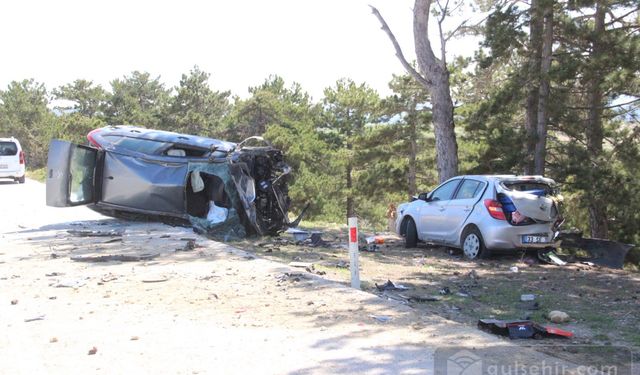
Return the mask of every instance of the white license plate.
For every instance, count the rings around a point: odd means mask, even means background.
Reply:
[[[6,164],[0,164],[0,169],[8,169],[8,165]]]
[[[549,241],[548,237],[546,236],[522,235],[522,243],[548,243]]]

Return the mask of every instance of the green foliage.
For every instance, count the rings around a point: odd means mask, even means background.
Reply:
[[[93,82],[82,79],[77,79],[73,83],[65,85],[53,90],[53,96],[58,99],[66,99],[74,102],[74,105],[68,108],[59,108],[64,112],[77,112],[86,117],[92,118],[95,117],[103,117],[107,97],[107,93],[100,85],[94,86]]]
[[[178,87],[176,89],[177,94],[170,99],[170,107],[168,119],[172,131],[217,137],[222,136],[223,128],[223,120],[229,113],[231,106],[229,102],[230,92],[213,91],[207,84],[211,74],[201,71],[196,65],[188,75],[183,74]]]
[[[124,124],[131,125],[140,125],[152,128],[166,128],[168,124],[165,120],[165,115],[168,104],[169,96],[169,92],[160,81],[160,77],[152,78],[149,73],[145,72],[134,71],[130,76],[126,76],[122,79],[116,79],[111,82],[111,94],[108,99],[108,104],[105,111],[106,118],[108,123],[114,125]]]
[[[52,113],[47,109],[47,92],[44,85],[32,80],[14,81],[9,84],[6,90],[0,91],[0,137],[8,137],[13,136],[20,140],[29,165],[40,166],[45,163],[48,141],[42,135],[47,133],[54,118]]]

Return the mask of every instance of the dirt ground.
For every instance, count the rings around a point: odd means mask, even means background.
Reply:
[[[558,266],[541,263],[533,253],[501,254],[479,261],[467,261],[459,250],[423,244],[414,249],[405,249],[402,238],[390,233],[381,233],[386,242],[367,252],[361,241],[360,272],[363,290],[406,304],[423,313],[434,314],[472,327],[476,326],[479,319],[531,319],[537,322],[574,332],[572,339],[510,340],[515,343],[526,345],[537,345],[539,350],[577,363],[597,363],[619,356],[617,362],[621,364],[628,362],[628,353],[618,353],[617,347],[630,347],[637,361],[640,348],[640,273],[601,267],[579,263]],[[323,243],[313,246],[310,240],[296,242],[292,236],[284,234],[281,238],[242,241],[234,245],[265,257],[283,262],[309,262],[313,264],[312,271],[328,279],[348,284],[350,277],[346,238],[346,228],[309,227],[310,231],[322,231]],[[552,324],[545,316],[554,309],[569,313],[570,322],[562,324]],[[392,291],[378,289],[389,280],[408,289]],[[521,294],[534,294],[537,306],[521,302]],[[569,349],[563,346],[568,343],[575,347]]]
[[[467,262],[443,249],[422,247],[407,251],[391,238],[374,253],[361,253],[362,291],[347,287],[349,275],[347,253],[340,228],[325,233],[322,247],[295,244],[289,234],[225,244],[209,240],[187,228],[105,218],[83,207],[57,209],[44,206],[44,186],[28,180],[26,185],[0,183],[0,323],[0,372],[14,374],[67,373],[240,374],[255,372],[266,374],[397,374],[448,373],[434,370],[440,354],[448,348],[477,356],[486,366],[515,360],[523,366],[550,363],[568,367],[573,375],[588,360],[597,365],[603,362],[578,350],[578,344],[608,342],[613,350],[607,360],[619,364],[617,374],[640,374],[622,358],[616,360],[616,343],[637,343],[637,274],[599,269],[580,270],[525,263],[518,258],[498,258],[479,263]],[[510,340],[480,331],[475,326],[476,317],[521,317],[516,307],[520,293],[536,293],[542,309],[531,314],[537,320],[547,309],[563,309],[574,317],[570,324],[561,326],[577,333],[574,340]],[[375,285],[389,281],[406,286],[408,290],[380,292]],[[287,265],[292,261],[314,263],[308,270]],[[592,347],[602,359],[606,346]],[[424,296],[438,296],[439,301],[421,302]],[[438,294],[446,285],[451,294]],[[517,274],[508,268],[517,265]]]

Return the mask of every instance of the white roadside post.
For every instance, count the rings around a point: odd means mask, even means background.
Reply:
[[[354,288],[360,289],[359,266],[359,252],[358,239],[357,218],[355,217],[348,218],[349,232],[349,253],[350,259],[351,281],[351,286]]]

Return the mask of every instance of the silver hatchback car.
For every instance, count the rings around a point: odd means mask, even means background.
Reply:
[[[405,238],[406,247],[416,247],[418,240],[462,249],[465,256],[470,259],[488,256],[492,250],[501,250],[557,247],[556,232],[563,221],[559,208],[562,198],[559,193],[557,185],[553,180],[539,176],[489,175],[471,175],[455,177],[444,182],[431,192],[420,194],[415,200],[399,205],[397,211],[396,232]]]

